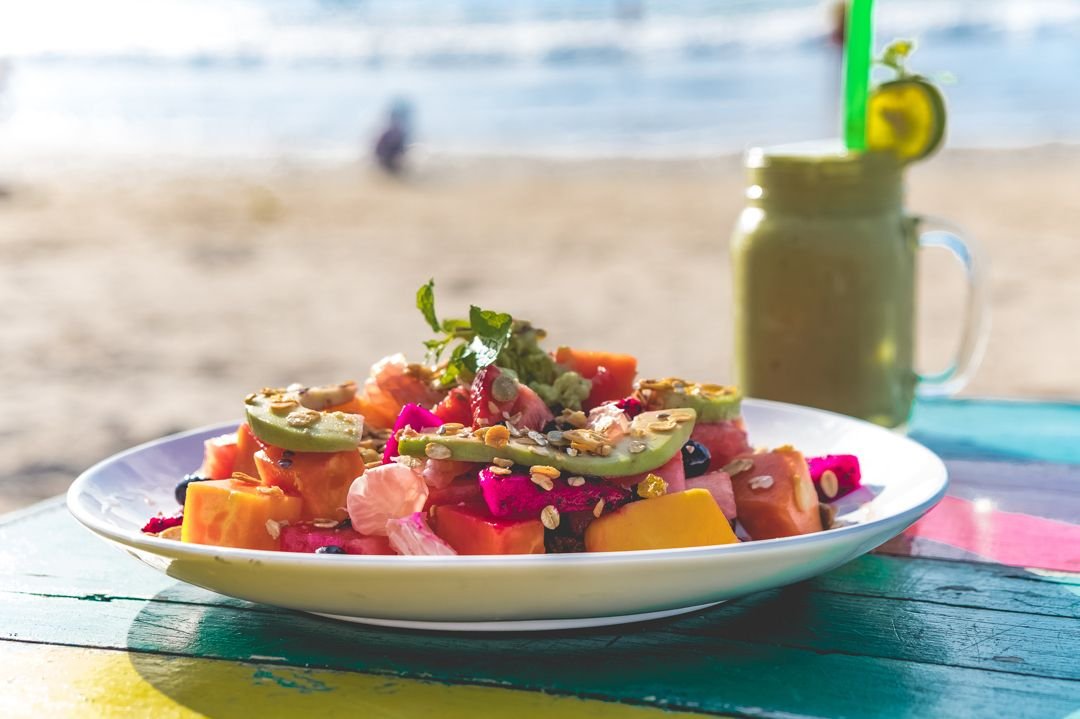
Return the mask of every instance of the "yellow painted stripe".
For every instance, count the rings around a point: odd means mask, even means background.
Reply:
[[[663,719],[696,716],[657,709],[510,689],[456,685],[337,671],[303,669],[256,663],[247,663],[0,641],[0,717],[123,717],[142,716],[164,719],[211,716],[215,717],[248,716],[261,718],[314,716],[374,719],[423,716],[435,716],[445,719],[474,719],[478,717],[511,717],[518,719],[562,717],[587,717],[601,719]]]

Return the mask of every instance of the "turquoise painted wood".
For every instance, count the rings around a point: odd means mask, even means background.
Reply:
[[[291,672],[312,668],[468,685],[504,687],[632,705],[751,717],[1071,716],[1080,706],[1080,575],[1052,574],[990,564],[904,556],[868,555],[811,581],[734,601],[711,610],[678,619],[610,629],[542,634],[460,636],[387,630],[343,624],[229,598],[172,581],[97,540],[72,520],[57,500],[0,520],[0,658],[6,647],[63,645],[126,652],[135,671],[151,684],[162,675],[162,656],[258,663]],[[1080,494],[1076,467],[1031,462],[1080,463],[1080,405],[962,401],[919,403],[911,428],[914,436],[950,459],[957,492],[984,492],[1025,510],[1068,520]]]
[[[54,503],[0,525],[0,546],[15,578],[0,581],[0,640],[68,644],[130,651],[137,670],[143,655],[165,654],[321,668],[523,689],[703,712],[764,716],[914,716],[995,715],[1006,705],[1013,716],[1065,715],[1080,704],[1080,669],[1074,659],[1080,646],[1080,578],[1046,578],[1020,569],[923,559],[867,556],[830,574],[789,588],[762,593],[684,619],[606,630],[538,635],[463,637],[363,628],[255,605],[175,583],[92,538]]]
[[[974,399],[920,400],[916,404],[910,424],[910,435],[944,457],[963,459],[1007,459],[1080,464],[1080,403]]]

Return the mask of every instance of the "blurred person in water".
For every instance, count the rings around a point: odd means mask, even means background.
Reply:
[[[394,101],[390,108],[385,129],[380,134],[375,144],[374,153],[376,161],[381,169],[390,174],[397,175],[402,171],[404,158],[410,140],[412,108],[407,101],[399,99]]]

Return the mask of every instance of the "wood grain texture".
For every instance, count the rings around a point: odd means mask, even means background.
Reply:
[[[243,602],[174,582],[95,539],[54,502],[0,521],[0,618],[0,647],[69,645],[94,648],[129,657],[132,667],[167,667],[170,661],[225,660],[227,666],[265,665],[296,671],[356,672],[404,681],[420,679],[466,686],[502,687],[630,705],[742,716],[1068,716],[1080,703],[1080,577],[976,563],[881,555],[864,556],[830,573],[789,588],[760,593],[693,616],[627,627],[536,635],[446,635],[365,628]],[[1079,499],[1070,490],[1077,468],[982,461],[951,463],[958,492],[990,493],[1067,514]]]
[[[501,686],[602,700],[750,716],[989,716],[1006,706],[1014,716],[1066,715],[1080,700],[1080,681],[957,667],[930,662],[890,659],[826,649],[824,643],[805,649],[784,645],[785,625],[805,624],[812,633],[819,625],[784,597],[760,599],[751,606],[773,629],[748,640],[724,636],[711,612],[674,623],[663,622],[611,631],[509,636],[459,636],[366,629],[287,612],[121,600],[106,602],[0,594],[0,615],[19,618],[20,631],[5,633],[8,639],[121,649],[133,652],[272,663],[490,686]],[[1025,645],[1027,634],[1017,628],[1013,647]],[[989,637],[961,634],[964,643]]]
[[[544,719],[552,716],[597,719],[690,719],[692,715],[646,707],[491,687],[461,686],[351,672],[316,670],[255,662],[237,662],[0,641],[0,715],[8,719],[62,716],[126,719],[133,716],[190,718],[201,717],[250,717],[292,719],[311,716],[332,718],[437,716],[441,719],[503,718]]]

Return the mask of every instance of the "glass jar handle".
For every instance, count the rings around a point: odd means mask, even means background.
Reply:
[[[968,383],[981,362],[986,348],[990,324],[990,315],[986,300],[986,288],[987,268],[985,257],[978,244],[964,234],[954,225],[942,219],[921,215],[913,217],[915,229],[919,232],[917,241],[919,249],[932,248],[942,248],[948,250],[964,267],[968,283],[964,324],[957,354],[953,361],[943,372],[927,375],[918,375],[919,383],[916,394],[921,397],[939,397],[953,395],[959,391]]]

